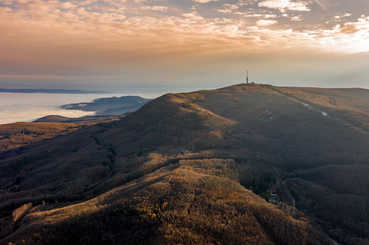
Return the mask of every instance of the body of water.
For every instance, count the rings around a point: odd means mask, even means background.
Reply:
[[[94,115],[94,112],[87,112],[76,110],[65,110],[60,108],[61,105],[73,103],[90,102],[98,98],[104,98],[118,96],[136,95],[147,98],[154,98],[160,95],[152,94],[105,94],[59,94],[37,93],[0,93],[0,124],[19,122],[28,122],[49,115],[57,115],[75,118],[90,115]]]

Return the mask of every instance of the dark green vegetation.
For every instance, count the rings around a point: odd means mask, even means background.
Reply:
[[[0,243],[37,244],[297,244],[341,244],[369,244],[369,232],[369,91],[357,89],[331,89],[283,88],[264,85],[239,85],[211,91],[202,91],[184,94],[168,94],[150,102],[137,111],[118,121],[100,124],[80,129],[70,134],[30,146],[26,149],[0,154]],[[14,212],[23,214],[16,221],[13,216]],[[29,203],[34,205],[28,210],[21,206]]]
[[[145,104],[151,100],[136,96],[124,96],[120,97],[103,98],[97,99],[90,103],[80,103],[63,105],[62,108],[65,109],[88,111],[96,112],[96,115],[121,115],[126,113],[135,111],[142,107]]]

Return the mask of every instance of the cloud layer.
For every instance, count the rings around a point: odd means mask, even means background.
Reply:
[[[319,56],[329,53],[350,55],[369,51],[369,18],[366,14],[369,9],[369,3],[361,0],[350,4],[346,1],[318,0],[196,0],[190,1],[166,0],[5,0],[0,3],[0,81],[12,81],[36,80],[35,77],[54,78],[49,80],[66,81],[68,77],[86,84],[87,75],[101,74],[113,76],[112,82],[118,79],[134,81],[152,79],[152,74],[156,75],[156,80],[169,80],[186,69],[194,75],[200,73],[192,66],[212,62],[219,63],[222,59],[235,61],[240,57],[258,57],[263,60],[266,56],[274,57],[300,54],[313,53]],[[171,67],[172,72],[164,73],[167,66]],[[140,73],[142,68],[146,69],[146,76]]]

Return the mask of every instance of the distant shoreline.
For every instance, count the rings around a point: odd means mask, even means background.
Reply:
[[[108,94],[111,92],[103,91],[91,91],[77,90],[57,89],[8,89],[0,88],[0,93],[38,93],[57,94]]]

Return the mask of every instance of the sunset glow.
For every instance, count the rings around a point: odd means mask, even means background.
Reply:
[[[0,81],[6,87],[37,84],[42,85],[41,80],[47,80],[49,86],[84,86],[89,79],[91,86],[101,87],[101,80],[105,80],[111,88],[123,88],[122,83],[130,86],[163,83],[179,84],[186,80],[189,85],[202,79],[206,87],[212,82],[219,83],[227,79],[233,81],[242,76],[242,67],[248,66],[253,69],[256,78],[272,82],[283,79],[297,82],[297,78],[294,74],[302,69],[313,71],[321,68],[320,74],[305,78],[311,81],[323,81],[323,87],[327,75],[335,76],[330,69],[329,63],[334,62],[348,70],[351,75],[364,67],[345,63],[349,59],[367,59],[364,53],[369,52],[369,2],[361,0],[351,3],[345,0],[307,0],[303,1],[291,0],[195,0],[189,1],[163,0],[4,0],[0,4]],[[275,73],[279,69],[272,66],[271,60],[280,60],[286,65],[285,72]],[[203,75],[204,71],[215,69],[223,75]],[[265,69],[274,72],[275,78],[264,76]],[[288,63],[298,55],[298,62],[291,62],[298,67],[291,67]],[[320,62],[328,62],[323,70],[320,65],[316,66]],[[361,78],[355,78],[352,82],[361,82]],[[363,84],[353,83],[353,87]]]

